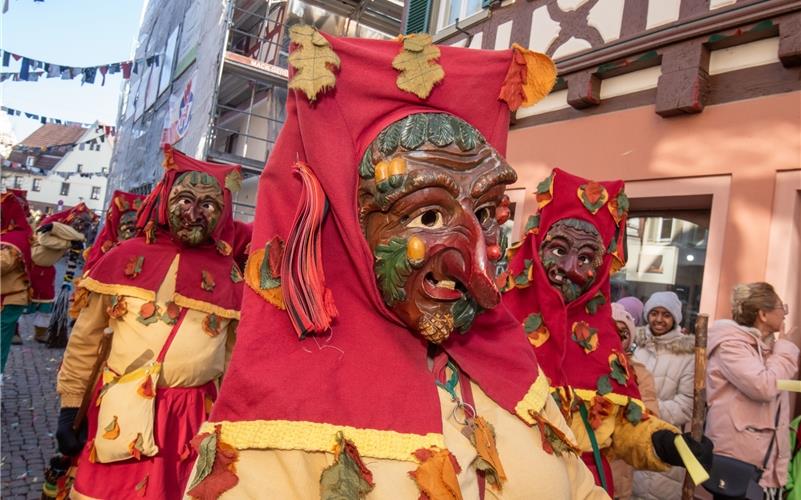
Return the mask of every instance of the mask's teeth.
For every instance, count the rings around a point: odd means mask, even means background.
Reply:
[[[442,280],[437,283],[437,286],[442,288],[446,288],[450,290],[454,290],[456,286],[455,282],[451,280]]]

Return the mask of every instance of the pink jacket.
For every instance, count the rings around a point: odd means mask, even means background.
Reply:
[[[775,431],[776,439],[760,483],[762,487],[778,487],[785,485],[790,455],[789,444],[789,427],[790,411],[788,393],[777,390],[777,380],[794,378],[798,370],[799,348],[787,340],[777,340],[772,350],[762,339],[758,330],[740,325],[730,320],[718,320],[709,328],[707,349],[709,357],[706,376],[708,411],[706,425],[706,434],[714,443],[715,453],[729,456],[761,467]],[[778,408],[781,407],[778,426],[774,425]]]

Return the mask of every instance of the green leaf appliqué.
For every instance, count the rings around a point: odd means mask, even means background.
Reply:
[[[374,271],[377,277],[384,301],[390,307],[406,298],[406,294],[403,288],[407,277],[411,271],[411,267],[406,257],[407,239],[395,237],[385,244],[378,244],[375,249],[375,258]]]

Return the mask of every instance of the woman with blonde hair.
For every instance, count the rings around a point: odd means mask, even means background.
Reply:
[[[749,491],[726,491],[727,484],[734,484],[724,474],[708,484],[717,498],[759,498],[780,499],[782,488],[786,482],[790,454],[789,443],[789,429],[790,411],[788,394],[778,390],[777,380],[793,378],[797,374],[799,352],[796,328],[784,333],[784,320],[788,309],[770,284],[758,282],[736,285],[732,295],[732,320],[717,320],[710,328],[708,334],[708,361],[706,379],[708,406],[706,434],[714,443],[716,455],[732,458],[755,467],[753,483]]]

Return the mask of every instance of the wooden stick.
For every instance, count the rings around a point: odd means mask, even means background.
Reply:
[[[704,314],[699,314],[696,321],[695,336],[695,354],[693,400],[693,408],[691,422],[691,435],[694,440],[698,441],[702,440],[705,415],[705,393],[706,355],[708,320],[708,315]],[[682,500],[689,500],[693,498],[695,486],[689,474],[687,474],[684,481],[682,495]]]
[[[77,431],[85,419],[100,372],[109,355],[113,334],[113,330],[107,326],[104,330],[98,349],[98,355],[94,365],[86,388],[84,392],[81,404],[72,425],[73,429]]]

